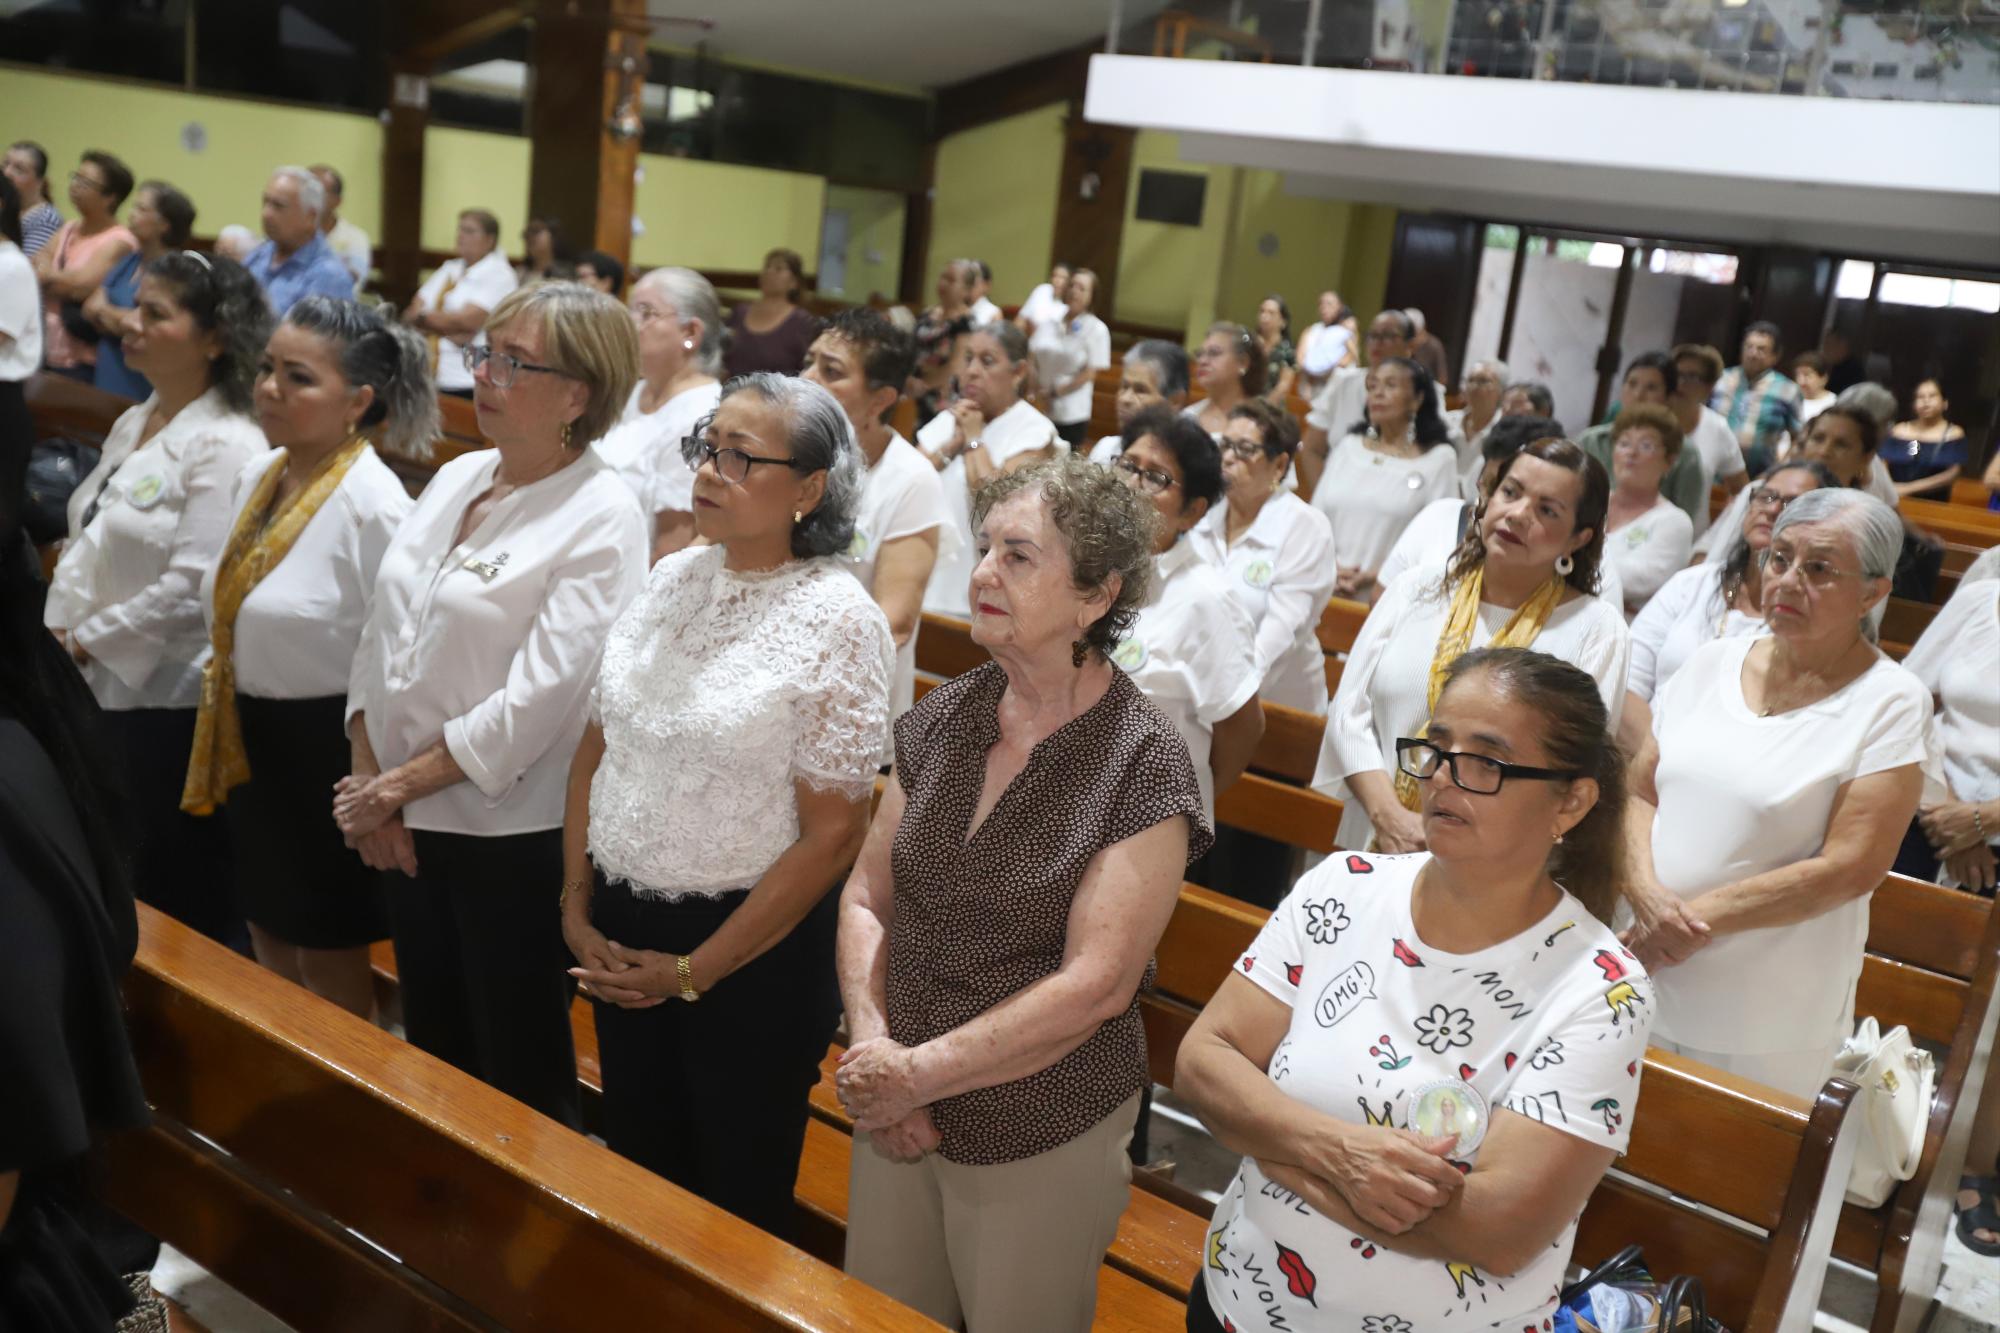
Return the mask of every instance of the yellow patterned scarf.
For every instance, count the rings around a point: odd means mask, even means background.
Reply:
[[[282,461],[266,469],[239,515],[220,560],[215,582],[211,656],[205,667],[189,770],[181,802],[182,810],[200,816],[211,815],[232,788],[251,778],[234,691],[234,624],[242,603],[259,582],[281,563],[322,505],[331,497],[368,442],[357,435],[320,464],[283,505],[273,510],[273,501],[288,464]]]
[[[1447,618],[1436,645],[1428,676],[1427,713],[1435,709],[1452,663],[1469,649],[1481,602],[1483,586],[1483,566],[1463,577],[1453,590]],[[1564,596],[1567,585],[1561,575],[1552,576],[1521,605],[1493,637],[1488,647],[1531,647]],[[1394,781],[1396,795],[1403,806],[1415,813],[1421,810],[1421,782],[1398,769]],[[1427,723],[1415,733],[1420,738],[1427,733]]]

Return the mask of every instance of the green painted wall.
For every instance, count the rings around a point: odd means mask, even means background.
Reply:
[[[953,258],[979,258],[994,270],[993,299],[1004,306],[1019,302],[1045,277],[1051,257],[1062,157],[1066,105],[1057,103],[946,137],[937,146],[932,228],[923,296],[928,303],[937,269]]]
[[[896,192],[829,185],[826,192],[825,208],[846,210],[849,220],[845,284],[837,291],[822,287],[822,295],[863,304],[876,292],[893,302],[897,295],[906,212],[904,196]]]

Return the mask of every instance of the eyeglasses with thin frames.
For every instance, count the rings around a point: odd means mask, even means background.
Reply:
[[[741,484],[746,480],[753,464],[780,465],[799,471],[801,465],[793,458],[772,458],[753,455],[733,447],[719,447],[701,435],[689,435],[683,440],[682,455],[691,471],[699,471],[704,464],[713,459],[718,475],[731,484]]]
[[[502,389],[512,388],[520,371],[560,376],[565,374],[559,369],[524,361],[509,354],[495,352],[489,345],[475,344],[464,348],[462,354],[463,365],[469,374],[475,374],[481,365],[488,365],[488,377],[493,386]]]
[[[1787,552],[1768,548],[1757,556],[1766,582],[1782,579],[1796,568],[1808,583],[1815,586],[1824,586],[1844,578],[1861,576],[1858,572],[1840,568],[1827,560],[1811,558],[1800,561]]]
[[[1135,483],[1142,492],[1151,495],[1161,495],[1179,484],[1171,475],[1155,469],[1146,468],[1126,457],[1121,456],[1111,465],[1126,478]]]
[[[1776,491],[1769,483],[1758,487],[1751,495],[1749,503],[1752,507],[1768,507],[1779,513],[1797,497],[1785,495]]]
[[[1225,438],[1220,446],[1223,454],[1234,457],[1246,463],[1255,462],[1264,457],[1275,457],[1278,451],[1272,450],[1259,443]]]
[[[1482,795],[1498,794],[1507,779],[1566,781],[1585,776],[1581,770],[1562,770],[1519,765],[1467,752],[1446,751],[1428,741],[1414,738],[1401,738],[1396,743],[1399,769],[1412,778],[1427,780],[1436,773],[1440,765],[1447,765],[1454,784],[1463,790]]]

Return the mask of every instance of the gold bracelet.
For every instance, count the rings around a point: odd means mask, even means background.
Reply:
[[[593,881],[587,878],[565,879],[562,887],[559,899],[559,907],[566,907],[573,892],[580,890],[586,890],[592,887]]]
[[[678,955],[676,966],[676,971],[680,988],[680,999],[691,1003],[699,1000],[702,994],[693,987],[691,963],[688,955]]]

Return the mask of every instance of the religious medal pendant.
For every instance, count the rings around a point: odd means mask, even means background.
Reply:
[[[1409,1105],[1406,1128],[1430,1138],[1457,1137],[1451,1154],[1461,1160],[1469,1158],[1483,1140],[1490,1118],[1490,1112],[1484,1097],[1468,1083],[1456,1078],[1443,1078],[1424,1083],[1414,1090]]]

